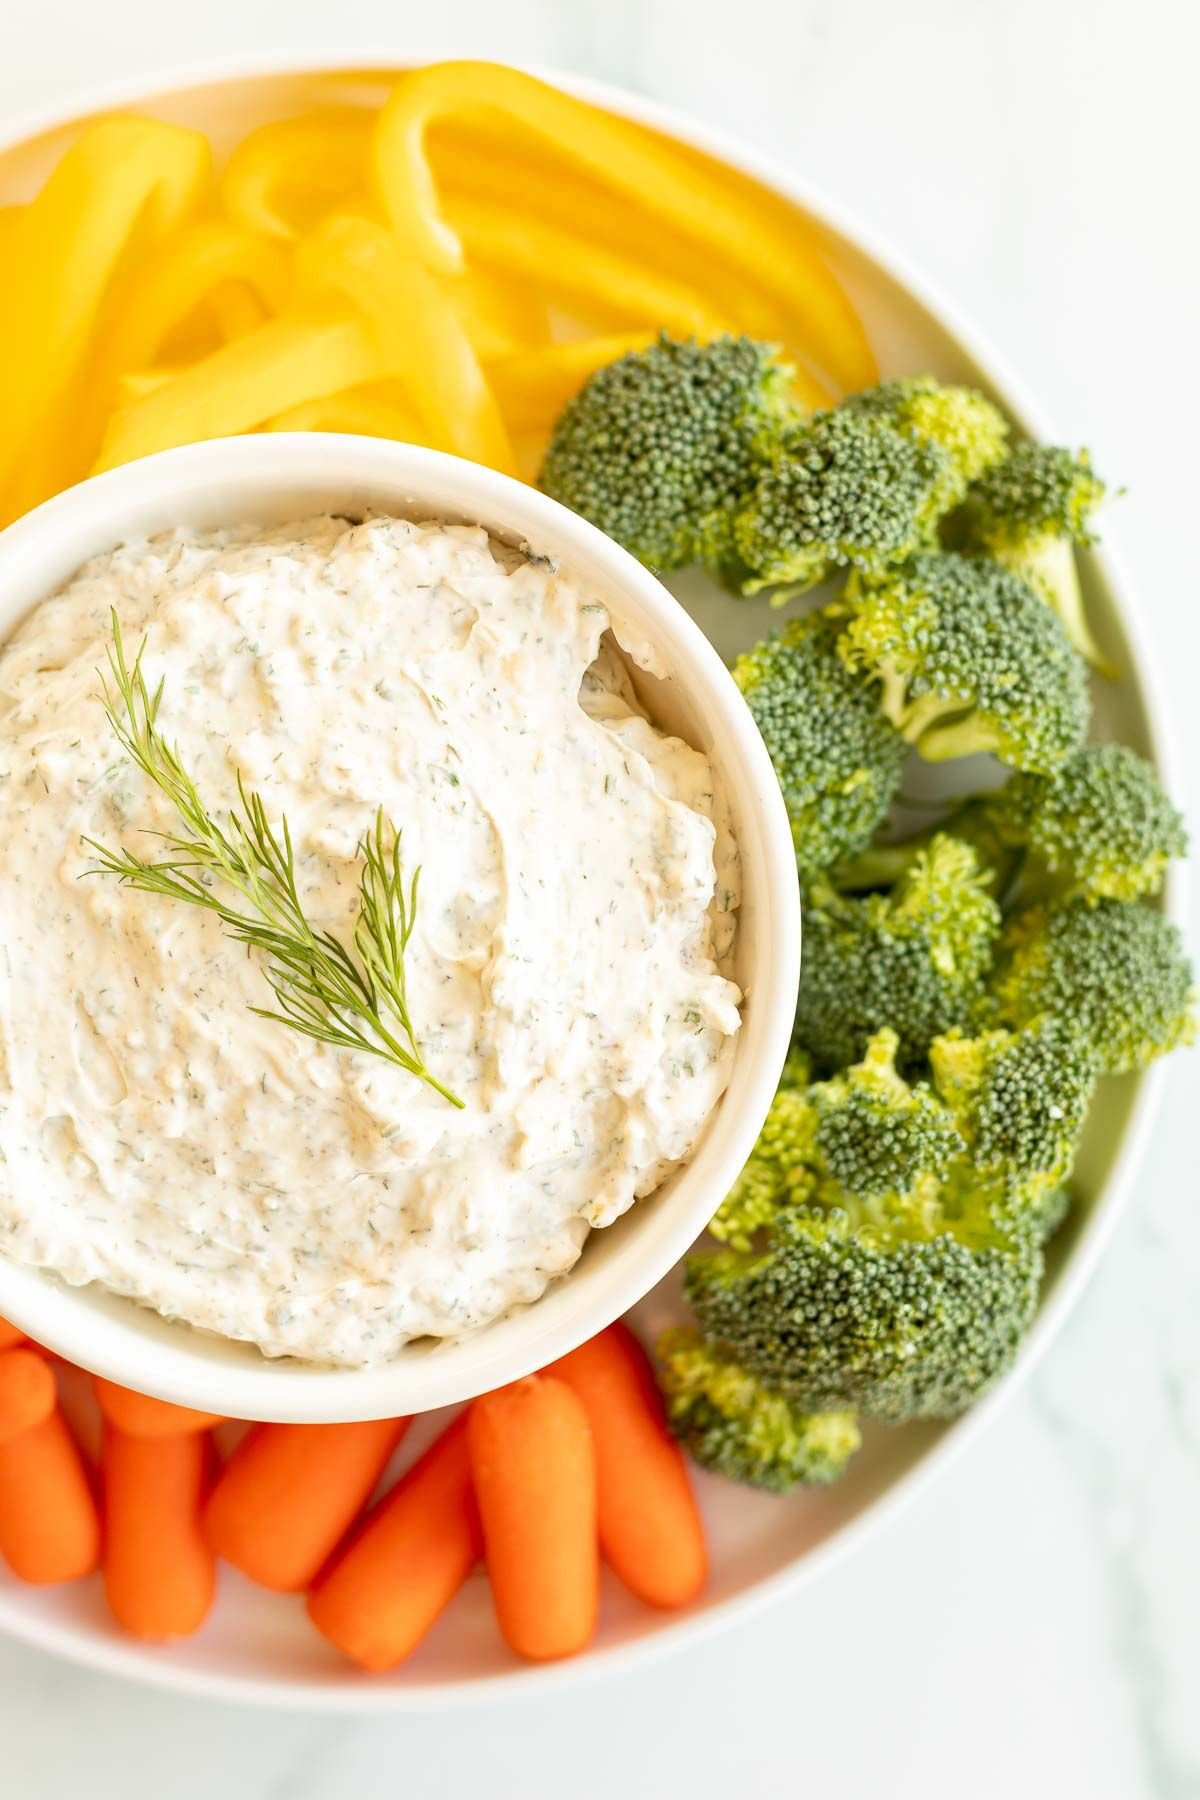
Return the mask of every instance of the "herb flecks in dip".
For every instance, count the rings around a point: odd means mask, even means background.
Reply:
[[[386,1359],[413,1336],[458,1334],[534,1298],[575,1261],[590,1227],[609,1224],[688,1155],[727,1080],[739,993],[723,974],[738,893],[737,862],[707,759],[641,715],[602,600],[544,561],[497,548],[480,528],[321,518],[266,532],[172,533],[95,560],[33,614],[0,655],[0,1251],[79,1283],[93,1280],[199,1326],[309,1360],[353,1365]],[[165,679],[161,726],[214,806],[232,802],[238,772],[291,827],[305,914],[351,941],[361,841],[380,807],[403,829],[406,861],[422,868],[419,919],[407,955],[408,996],[427,1061],[467,1104],[461,1113],[394,1065],[307,1040],[249,1011],[264,1000],[261,970],[208,912],[82,874],[95,865],[83,839],[139,843],[142,831],[176,829],[170,806],[113,742],[97,681],[115,610],[128,643],[146,637],[147,680]]]

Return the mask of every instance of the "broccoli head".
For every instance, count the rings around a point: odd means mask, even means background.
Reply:
[[[1178,929],[1150,907],[1139,903],[1105,899],[1092,903],[1077,898],[1062,906],[1038,904],[1018,914],[1005,925],[994,988],[1001,1021],[1015,1027],[1025,1026],[1044,1013],[1067,1015],[1089,1041],[1102,1072],[1117,1073],[1137,1069],[1195,1037],[1193,976]]]
[[[710,1472],[775,1493],[786,1493],[799,1483],[826,1484],[838,1479],[861,1440],[853,1411],[843,1410],[809,1415],[770,1389],[718,1345],[708,1342],[693,1328],[678,1328],[665,1334],[659,1343],[660,1379],[671,1429],[696,1462]]]
[[[923,1182],[913,1202],[864,1203],[851,1200],[840,1206],[804,1205],[780,1211],[765,1249],[694,1254],[688,1259],[684,1286],[702,1331],[723,1344],[754,1375],[808,1413],[853,1409],[889,1422],[952,1416],[967,1407],[1010,1363],[1034,1311],[1042,1272],[1042,1252],[1030,1233],[1012,1232],[994,1218],[985,1196],[973,1186],[967,1173],[950,1179],[935,1197]]]
[[[884,817],[898,789],[905,752],[903,740],[881,712],[865,683],[847,669],[837,652],[838,626],[822,613],[791,622],[779,636],[768,639],[737,659],[732,671],[766,744],[787,804],[801,874],[819,870],[862,849]]]
[[[939,514],[947,512],[961,501],[969,486],[1005,458],[1009,426],[1000,411],[978,391],[959,386],[944,385],[927,375],[890,380],[851,398],[843,404],[851,410],[886,420],[897,430],[945,453],[945,467],[933,504]]]
[[[1135,751],[1119,744],[1086,745],[1049,775],[1022,774],[1013,777],[988,804],[991,817],[1004,840],[1027,849],[1027,878],[1061,898],[1077,895],[1092,899],[1132,900],[1158,892],[1169,860],[1186,855],[1187,839],[1182,817],[1164,793],[1153,766]]]
[[[1089,522],[1107,489],[1093,471],[1088,452],[1025,442],[984,474],[971,488],[961,521],[956,522],[955,536],[968,548],[998,560],[1022,576],[1058,614],[1072,642],[1088,662],[1110,674],[1115,672],[1097,647],[1087,623],[1073,547],[1093,542]]]
[[[751,497],[737,518],[734,531],[737,552],[745,568],[741,591],[750,594],[771,586],[781,587],[780,600],[815,585],[836,569],[851,566],[876,575],[931,541],[950,467],[949,457],[935,446],[894,428],[887,419],[842,405],[780,435],[775,454],[764,463]]]
[[[820,1173],[843,1191],[867,1201],[879,1201],[894,1193],[912,1194],[925,1177],[945,1177],[951,1163],[966,1147],[954,1116],[924,1083],[912,1087],[896,1072],[895,1059],[899,1041],[895,1032],[885,1028],[870,1039],[861,1062],[829,1080],[810,1087],[808,1099],[814,1115],[811,1156]]]
[[[923,757],[934,762],[987,750],[1017,768],[1047,773],[1081,746],[1091,717],[1085,667],[1056,617],[1021,578],[995,563],[944,552],[919,555],[879,582],[853,582],[847,595],[848,621],[840,646],[848,667],[880,680],[883,711]]]
[[[823,1069],[842,1069],[861,1056],[871,1035],[887,1026],[897,1033],[901,1067],[921,1061],[934,1037],[951,1029],[975,1029],[986,997],[984,980],[1001,924],[999,908],[989,892],[989,874],[972,846],[940,833],[914,855],[892,891],[854,898],[818,886],[809,894],[804,923],[804,951],[796,1024],[797,1040]]]
[[[1025,1222],[1042,1241],[1064,1216],[1063,1185],[1071,1171],[1099,1068],[1099,1059],[1085,1032],[1071,1019],[1047,1013],[1015,1033],[1005,1029],[991,1030],[971,1039],[956,1031],[935,1040],[929,1052],[936,1090],[956,1116],[974,1166],[982,1177],[1003,1184],[994,1210],[1016,1227]]]
[[[707,343],[675,340],[664,334],[651,347],[633,351],[595,372],[562,412],[538,477],[543,490],[585,517],[651,567],[666,572],[702,560],[719,569],[729,559],[734,511],[753,489],[759,462],[788,420],[800,416],[790,396],[791,375],[770,346],[742,337],[721,337]]]

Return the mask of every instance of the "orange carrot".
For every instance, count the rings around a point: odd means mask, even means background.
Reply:
[[[17,1347],[0,1351],[0,1444],[44,1422],[56,1408],[56,1385],[52,1371],[46,1361],[32,1349]]]
[[[91,1573],[98,1565],[100,1549],[99,1517],[80,1454],[60,1410],[55,1410],[41,1423],[0,1445],[0,1554],[20,1579],[39,1584],[67,1581]]]
[[[406,1418],[331,1425],[269,1424],[256,1426],[238,1447],[223,1470],[205,1511],[205,1528],[213,1549],[252,1579],[269,1588],[291,1592],[307,1589],[362,1509],[410,1422]]]
[[[102,1459],[105,1511],[104,1584],[109,1605],[118,1623],[131,1634],[151,1641],[185,1637],[198,1629],[210,1610],[215,1586],[215,1559],[201,1529],[201,1504],[212,1452],[209,1440],[196,1432],[154,1439],[130,1435],[109,1424],[105,1428]]]
[[[144,1395],[97,1376],[93,1378],[95,1396],[107,1422],[128,1435],[157,1439],[205,1431],[213,1426],[224,1422],[223,1416],[191,1409]]]
[[[471,1483],[467,1441],[467,1419],[465,1413],[447,1430],[372,1511],[347,1548],[310,1594],[307,1611],[319,1631],[353,1661],[375,1673],[400,1663],[419,1644],[462,1585],[482,1553],[482,1535]]]
[[[0,1317],[0,1351],[24,1342],[25,1334],[15,1326]]]
[[[497,1620],[510,1648],[535,1661],[570,1655],[584,1648],[594,1632],[598,1602],[598,1562],[595,1454],[585,1409],[570,1388],[556,1379],[534,1376],[477,1399],[470,1407],[468,1433],[470,1457]]]
[[[584,1403],[597,1449],[599,1539],[605,1558],[628,1588],[648,1603],[663,1607],[679,1607],[694,1599],[705,1583],[708,1564],[703,1528],[682,1452],[667,1426],[665,1411],[649,1359],[640,1343],[623,1323],[616,1323],[545,1371],[567,1383]]]

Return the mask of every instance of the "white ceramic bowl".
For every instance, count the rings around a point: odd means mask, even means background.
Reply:
[[[370,511],[484,524],[497,538],[550,553],[609,604],[617,631],[649,645],[668,674],[661,680],[634,670],[635,684],[652,719],[710,755],[731,807],[745,874],[733,973],[747,995],[727,1089],[690,1160],[613,1226],[591,1234],[578,1263],[540,1299],[456,1341],[414,1343],[387,1365],[360,1370],[316,1368],[172,1322],[96,1286],[73,1288],[47,1274],[0,1258],[0,1312],[75,1364],[161,1398],[236,1418],[319,1422],[412,1414],[458,1402],[543,1367],[628,1310],[673,1266],[704,1226],[747,1156],[771,1099],[791,1033],[800,954],[800,913],[789,825],[776,779],[756,728],[719,655],[674,597],[627,552],[558,503],[512,479],[438,452],[371,438],[314,434],[271,434],[201,443],[130,464],[66,491],[0,533],[0,643],[37,602],[55,591],[85,560],[122,542],[177,525],[275,524],[329,510],[356,518]]]
[[[224,1569],[215,1614],[197,1638],[166,1650],[122,1637],[107,1614],[97,1580],[54,1590],[26,1588],[0,1572],[0,1629],[106,1672],[189,1693],[323,1711],[397,1713],[545,1693],[602,1674],[628,1673],[659,1654],[698,1640],[799,1588],[850,1555],[934,1479],[987,1425],[1050,1343],[1092,1273],[1131,1193],[1161,1087],[1159,1065],[1142,1077],[1109,1082],[1089,1124],[1079,1175],[1079,1206],[1054,1245],[1040,1312],[1013,1373],[965,1417],[951,1424],[875,1430],[836,1486],[777,1500],[701,1474],[697,1484],[712,1551],[712,1578],[704,1596],[680,1615],[640,1607],[606,1575],[598,1636],[586,1656],[536,1668],[514,1662],[497,1638],[485,1578],[473,1577],[430,1638],[402,1669],[367,1681],[312,1634],[294,1597],[265,1593]],[[863,314],[885,374],[923,371],[985,387],[1027,433],[1055,440],[1071,426],[1042,416],[1005,360],[901,254],[816,190],[805,174],[784,169],[706,125],[622,91],[551,70],[540,73],[617,114],[632,117],[714,159],[814,231]],[[416,61],[389,45],[374,55],[309,54],[224,62],[125,82],[6,127],[0,147],[0,204],[30,197],[89,112],[127,106],[205,130],[223,151],[261,123],[325,103],[379,104],[394,72]],[[1107,522],[1104,548],[1083,558],[1092,618],[1125,671],[1124,680],[1098,694],[1098,730],[1137,746],[1159,764],[1169,788],[1180,784],[1163,695],[1132,584],[1115,555]],[[671,584],[724,654],[751,643],[773,619],[766,604],[729,602],[688,575]],[[669,1277],[634,1309],[633,1322],[645,1337],[683,1316],[677,1281]],[[441,1421],[421,1420],[403,1447],[406,1462]],[[1167,892],[1168,911],[1181,912],[1181,885],[1176,875]]]

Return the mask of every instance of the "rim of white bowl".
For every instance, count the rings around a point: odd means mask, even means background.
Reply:
[[[729,1085],[692,1154],[659,1200],[636,1209],[600,1258],[584,1259],[540,1301],[443,1347],[362,1369],[323,1369],[259,1356],[204,1333],[168,1326],[149,1310],[125,1301],[110,1310],[94,1303],[94,1292],[0,1260],[0,1312],[70,1361],[114,1381],[196,1409],[241,1419],[319,1422],[405,1415],[454,1405],[548,1365],[625,1313],[668,1273],[699,1234],[744,1162],[769,1106],[790,1039],[800,962],[800,908],[789,819],[764,743],[723,661],[705,635],[665,587],[630,554],[558,502],[516,479],[438,451],[368,436],[283,432],[203,441],[123,465],[62,492],[0,532],[0,589],[20,607],[50,593],[96,550],[183,521],[230,519],[301,517],[330,505],[354,514],[385,505],[409,514],[480,520],[499,533],[553,552],[609,605],[619,639],[623,622],[664,656],[671,683],[709,731],[748,877],[754,914],[752,959],[743,972],[750,999],[734,1047]]]
[[[373,1686],[325,1680],[242,1678],[180,1668],[145,1647],[85,1635],[49,1620],[32,1620],[0,1599],[0,1624],[13,1635],[89,1668],[181,1693],[284,1710],[306,1707],[338,1714],[441,1711],[502,1698],[529,1698],[640,1669],[688,1644],[698,1644],[751,1617],[839,1565],[868,1537],[887,1528],[983,1432],[1035,1367],[1094,1273],[1130,1195],[1162,1098],[1165,1070],[1160,1061],[1141,1076],[1121,1147],[1091,1214],[1006,1378],[860,1513],[779,1571],[699,1614],[666,1620],[652,1636],[597,1649],[565,1663],[526,1667],[460,1682]],[[1028,435],[1052,439],[1053,427],[1009,365],[937,284],[848,209],[731,133],[708,126],[685,111],[549,64],[517,65],[620,115],[628,116],[711,155],[802,209],[854,245],[924,309],[1001,394],[1005,405]],[[65,104],[33,109],[0,131],[0,151],[113,106],[149,102],[174,92],[230,81],[392,71],[464,55],[458,46],[409,55],[392,46],[373,49],[285,52],[275,57],[220,57],[109,83]],[[1145,703],[1150,750],[1170,789],[1184,800],[1181,763],[1156,652],[1142,629],[1145,620],[1113,532],[1106,527],[1105,541],[1093,554],[1137,649],[1131,663]],[[1178,922],[1183,916],[1187,878],[1177,866],[1164,889],[1164,911]]]

